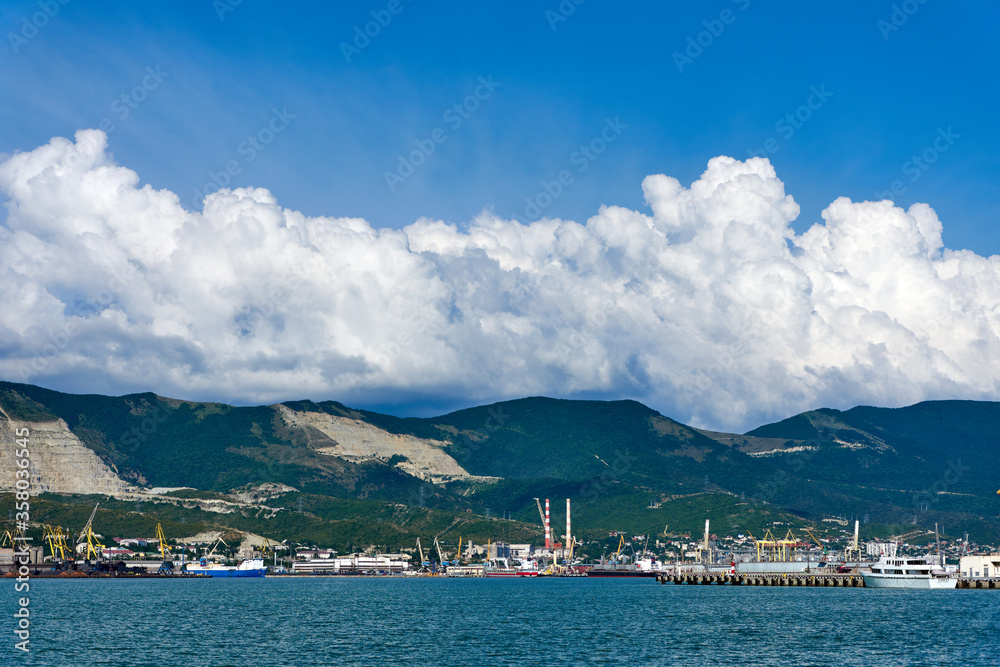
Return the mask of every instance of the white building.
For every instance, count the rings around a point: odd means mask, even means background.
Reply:
[[[530,544],[509,544],[510,552],[510,556],[519,559],[529,559],[533,557],[534,553],[534,546]]]
[[[1000,578],[1000,553],[995,553],[988,555],[975,555],[963,556],[960,560],[960,573],[963,578]]]
[[[335,557],[337,552],[332,550],[301,550],[296,552],[296,558],[302,560],[321,559],[327,559]]]

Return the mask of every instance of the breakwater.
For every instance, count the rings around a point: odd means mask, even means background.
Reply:
[[[756,574],[752,575],[736,574],[706,574],[702,573],[688,574],[678,574],[660,573],[656,578],[659,583],[664,584],[670,583],[677,584],[711,585],[784,586],[840,587],[864,587],[864,582],[861,576],[849,574],[842,575],[836,574],[829,574],[817,575],[801,573],[787,574]]]
[[[661,584],[721,585],[818,587],[865,587],[863,578],[856,574],[810,574],[802,573],[780,574],[755,574],[751,575],[737,574],[707,574],[703,573],[687,574],[679,574],[659,573],[655,579]],[[959,579],[956,589],[1000,590],[1000,579]]]

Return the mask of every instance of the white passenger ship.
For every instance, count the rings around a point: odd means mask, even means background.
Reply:
[[[947,571],[932,557],[896,556],[896,544],[891,544],[888,552],[883,554],[878,561],[872,565],[869,572],[860,571],[866,587],[873,588],[917,589],[952,589],[956,587],[957,577]]]

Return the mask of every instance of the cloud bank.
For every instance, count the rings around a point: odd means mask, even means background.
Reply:
[[[359,404],[425,402],[468,404],[529,395],[635,398],[678,420],[713,428],[741,430],[818,406],[903,405],[929,398],[997,399],[1000,389],[1000,258],[943,248],[941,224],[931,207],[917,203],[905,211],[887,201],[856,203],[841,197],[823,212],[824,222],[797,236],[789,225],[800,211],[766,159],[715,158],[690,188],[663,174],[642,181],[648,213],[607,205],[585,223],[547,219],[526,225],[484,213],[464,227],[424,218],[401,230],[374,229],[362,218],[307,217],[284,207],[265,188],[226,190],[207,196],[201,213],[184,210],[176,193],[140,185],[138,174],[113,162],[103,132],[83,129],[74,137],[0,159],[0,190],[7,198],[8,219],[0,229],[0,378],[62,388],[123,393],[141,389],[178,397],[256,403],[307,397]]]

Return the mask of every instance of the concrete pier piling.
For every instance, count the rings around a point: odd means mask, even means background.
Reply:
[[[656,578],[660,584],[726,585],[763,586],[847,587],[865,587],[864,580],[859,574],[812,574],[802,573],[780,574],[681,574],[659,573]],[[1000,590],[1000,579],[960,579],[957,583],[957,589],[989,589]]]
[[[801,573],[789,574],[764,574],[758,575],[726,574],[674,574],[662,573],[657,576],[657,581],[662,584],[731,585],[768,586],[819,586],[842,587],[864,587],[863,578],[857,575],[837,575],[829,574],[817,575]]]

